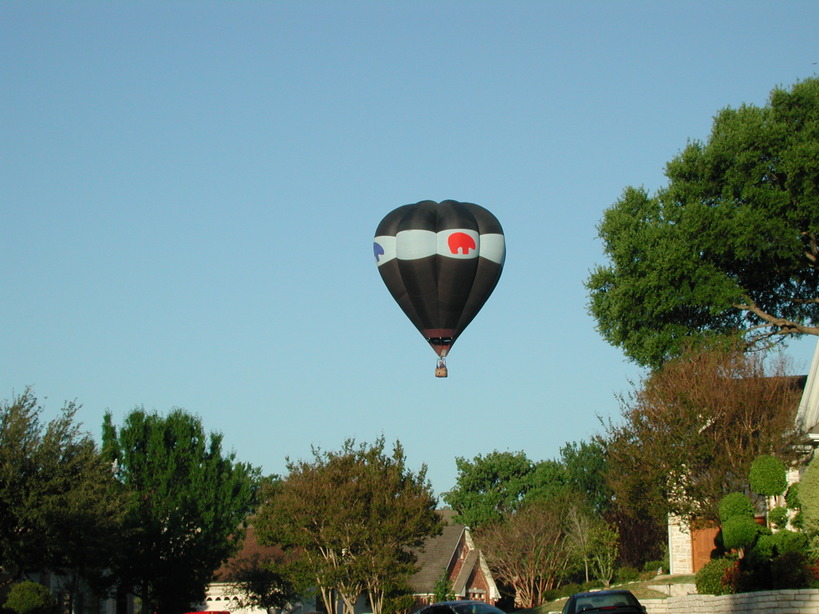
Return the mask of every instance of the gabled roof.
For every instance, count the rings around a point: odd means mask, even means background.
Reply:
[[[416,594],[426,594],[434,592],[434,585],[448,569],[453,558],[456,555],[461,538],[465,530],[465,525],[448,524],[443,529],[442,534],[426,540],[423,551],[417,552],[417,565],[420,570],[409,579],[410,586]]]
[[[480,555],[478,550],[470,550],[467,554],[459,571],[459,573],[453,584],[452,591],[456,596],[466,595],[467,591],[467,584],[471,575],[473,572],[475,567],[479,562],[479,557]]]

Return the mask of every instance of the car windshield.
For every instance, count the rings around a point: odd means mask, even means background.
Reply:
[[[595,594],[579,596],[576,600],[574,606],[574,614],[587,613],[591,613],[597,611],[627,612],[640,611],[639,605],[634,597],[627,593],[618,593],[608,594],[605,593],[596,595]]]

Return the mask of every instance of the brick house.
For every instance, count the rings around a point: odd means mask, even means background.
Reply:
[[[418,605],[426,605],[434,599],[435,585],[445,573],[455,599],[474,599],[493,605],[500,599],[500,593],[483,555],[475,545],[468,527],[464,525],[447,523],[441,535],[426,540],[423,551],[418,553],[419,571],[411,577],[409,582]],[[455,513],[443,510],[442,514],[447,522]]]

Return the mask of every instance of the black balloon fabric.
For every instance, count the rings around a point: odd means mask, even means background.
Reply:
[[[476,315],[493,291],[500,277],[505,257],[505,240],[501,225],[492,213],[476,204],[447,200],[440,203],[425,201],[400,207],[387,214],[377,227],[374,240],[374,253],[378,269],[385,284],[403,311],[439,355],[445,357],[454,342]]]

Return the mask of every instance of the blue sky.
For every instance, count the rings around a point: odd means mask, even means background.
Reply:
[[[765,103],[771,89],[817,74],[819,2],[638,2],[339,1],[287,2],[8,2],[0,3],[0,282],[0,398],[8,399],[31,385],[52,417],[66,400],[77,399],[84,428],[98,435],[105,410],[119,422],[136,406],[163,413],[178,406],[202,417],[206,429],[223,432],[226,446],[268,473],[284,473],[286,457],[306,458],[313,446],[337,450],[345,439],[401,441],[413,470],[424,464],[438,495],[455,485],[455,458],[522,449],[533,461],[555,457],[565,442],[586,440],[601,429],[597,416],[618,416],[617,398],[642,372],[600,338],[586,309],[585,278],[603,258],[595,224],[628,184],[654,190],[664,184],[663,166],[691,139],[706,139],[715,112],[727,106]],[[470,201],[486,206],[501,220],[507,237],[507,264],[495,293],[452,350],[447,380],[433,378],[435,355],[387,294],[372,259],[372,237],[379,220],[395,207],[425,199]],[[805,373],[816,339],[790,345],[796,371]]]

